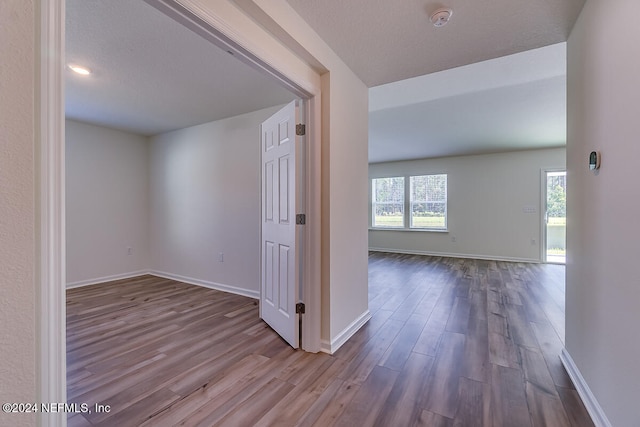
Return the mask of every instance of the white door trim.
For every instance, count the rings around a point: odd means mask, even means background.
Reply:
[[[39,118],[37,124],[36,151],[38,156],[39,168],[37,205],[38,215],[37,239],[39,244],[38,265],[36,275],[37,305],[39,312],[37,320],[37,335],[39,339],[37,346],[37,402],[66,402],[66,350],[65,243],[64,148],[64,31],[65,9],[64,0],[49,0],[40,2],[39,14],[40,32],[38,59],[39,63],[39,83],[36,89]],[[67,413],[46,414],[38,413],[38,424],[44,426],[66,426]]]
[[[65,262],[64,123],[64,44],[65,0],[41,0],[37,9],[39,15],[40,33],[38,52],[39,81],[37,89],[39,112],[37,127],[37,151],[39,155],[38,200],[38,239],[39,248],[36,280],[38,301],[37,330],[38,373],[37,396],[40,402],[66,402],[66,361]],[[249,64],[276,78],[298,96],[305,99],[308,135],[307,225],[305,229],[305,291],[307,308],[303,325],[305,337],[304,349],[313,352],[320,351],[320,190],[321,92],[320,75],[302,75],[287,64],[282,68],[275,67],[271,52],[250,41],[211,11],[200,8],[192,0],[145,0],[151,4],[160,8],[184,25],[195,25],[213,41],[227,47]],[[66,426],[66,413],[39,415],[39,426]]]

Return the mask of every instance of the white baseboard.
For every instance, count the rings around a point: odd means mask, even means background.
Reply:
[[[200,279],[164,272],[153,270],[148,273],[149,274],[160,277],[179,281],[190,284],[208,288],[231,293],[255,299],[260,299],[260,292],[241,288]]]
[[[150,274],[149,270],[140,270],[138,271],[118,274],[101,277],[68,283],[67,282],[66,289],[78,288],[79,287],[89,286],[122,279],[127,279],[144,275]]]
[[[584,378],[575,364],[572,358],[566,349],[563,349],[560,356],[561,361],[564,366],[587,410],[593,422],[596,427],[612,427],[602,408],[593,394],[590,389]]]
[[[325,353],[332,354],[334,353],[366,323],[371,318],[371,314],[368,309],[357,318],[334,338],[331,342],[324,340],[321,341],[321,346],[320,351]]]
[[[248,297],[255,299],[259,299],[260,295],[260,291],[253,291],[214,282],[163,272],[152,270],[140,270],[140,271],[118,274],[80,281],[73,282],[67,284],[66,289],[70,289],[75,288],[94,285],[117,280],[128,279],[145,275],[151,275],[163,278],[175,280],[194,285],[222,291]]]
[[[369,251],[377,252],[400,253],[398,254],[418,255],[433,256],[454,258],[475,259],[495,261],[530,263],[540,263],[540,259],[528,258],[508,257],[504,257],[488,255],[467,254],[425,251],[383,248],[369,247]]]

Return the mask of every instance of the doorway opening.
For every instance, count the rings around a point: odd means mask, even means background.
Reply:
[[[544,218],[544,235],[545,239],[544,252],[544,261],[548,263],[562,264],[566,264],[566,170],[560,171],[545,171],[544,200],[545,211]]]
[[[66,334],[65,303],[66,268],[65,263],[65,143],[64,84],[65,62],[65,0],[44,0],[40,12],[41,37],[40,124],[40,177],[41,227],[39,239],[41,243],[41,271],[39,297],[40,364],[39,395],[43,401],[65,402],[66,377],[65,342]],[[319,126],[312,125],[320,122],[320,98],[321,84],[319,75],[310,72],[303,80],[287,65],[286,54],[273,54],[258,41],[249,40],[248,46],[238,43],[239,33],[224,26],[226,10],[206,15],[207,20],[200,17],[201,11],[194,12],[172,0],[147,0],[153,5],[186,27],[195,31],[237,58],[278,81],[309,105],[305,112],[310,142],[320,141]],[[308,337],[309,351],[318,351],[320,344],[320,324],[319,258],[311,256],[320,249],[319,220],[308,224],[304,231],[306,246],[304,264],[311,267],[304,269],[304,289],[309,301],[307,305],[307,321],[303,327]],[[309,155],[306,159],[309,180],[304,184],[308,195],[305,200],[306,212],[314,213],[314,218],[320,218],[319,192],[320,168],[320,144],[310,143]],[[62,412],[55,419],[63,420],[67,416]]]

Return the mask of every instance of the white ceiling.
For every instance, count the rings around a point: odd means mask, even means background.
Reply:
[[[458,0],[404,0],[400,1],[378,0],[286,0],[301,15],[360,78],[370,87],[436,72],[561,42],[565,42],[585,0],[484,0],[480,1]],[[444,27],[436,28],[428,21],[432,11],[444,6],[454,9],[451,21]]]
[[[92,76],[84,77],[67,70],[66,87],[66,117],[146,135],[151,135],[237,115],[284,103],[294,99],[293,95],[275,82],[166,16],[141,0],[66,0],[66,48],[67,62],[80,64],[93,70]]]
[[[535,48],[565,41],[584,0],[485,0],[481,2],[446,1],[455,10],[450,24],[438,30],[428,22],[428,12],[444,4],[413,0],[394,2],[377,0],[323,1],[287,0],[370,87],[370,123],[369,161],[373,162],[558,146],[565,144],[565,43],[540,49]],[[67,61],[89,66],[95,72],[86,79],[68,71],[66,86],[67,117],[147,135],[151,135],[285,103],[294,98],[286,89],[140,0],[67,0]]]
[[[286,0],[370,88],[369,145],[369,162],[376,162],[565,146],[566,140],[566,40],[585,0],[486,0],[480,1],[446,0],[441,1],[421,0],[390,1],[386,0],[323,0]],[[429,15],[442,6],[453,9],[451,20],[445,27],[436,28],[429,22]]]
[[[566,43],[553,45],[500,58],[375,87],[370,89],[369,142],[369,159],[371,163],[386,161],[473,154],[564,146],[566,141]]]

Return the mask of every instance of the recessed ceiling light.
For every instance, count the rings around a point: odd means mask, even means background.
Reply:
[[[440,8],[430,15],[430,20],[435,27],[441,27],[447,24],[451,18],[453,13],[452,9],[446,8]]]
[[[68,67],[73,71],[76,73],[83,75],[87,75],[91,74],[91,70],[85,67],[73,64],[69,64]]]

